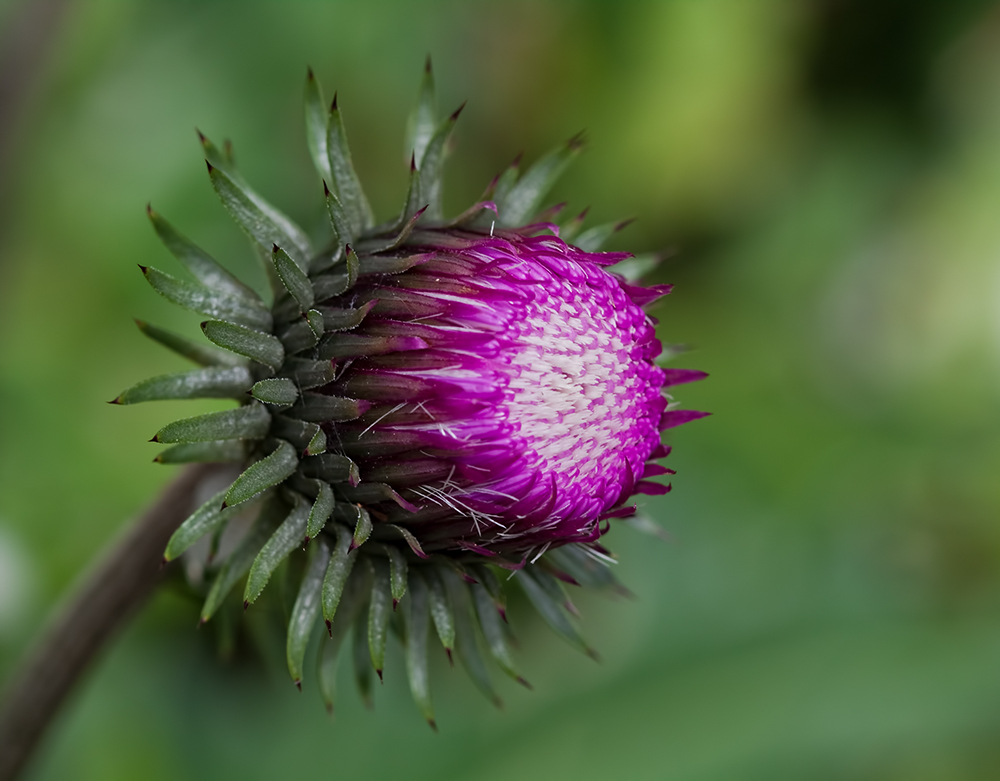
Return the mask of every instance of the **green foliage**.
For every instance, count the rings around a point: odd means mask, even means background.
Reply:
[[[301,312],[305,314],[312,306],[314,302],[314,292],[308,276],[292,259],[285,250],[275,244],[272,248],[272,261],[277,275],[288,292],[298,304]]]
[[[429,663],[427,650],[430,618],[429,608],[428,589],[422,577],[413,575],[410,586],[410,599],[405,603],[406,627],[406,664],[411,693],[424,718],[436,729],[431,697]]]
[[[561,146],[553,150],[533,164],[515,183],[509,183],[502,179],[494,196],[498,209],[499,221],[502,226],[516,226],[525,224],[540,208],[543,200],[555,183],[563,174],[584,145],[582,139],[578,136]]]
[[[299,398],[299,391],[293,380],[284,377],[280,378],[272,378],[261,380],[254,384],[251,390],[253,397],[262,402],[282,406],[290,406]]]
[[[119,404],[132,404],[146,401],[176,399],[221,398],[243,398],[253,382],[251,374],[247,368],[239,366],[214,366],[187,372],[156,377],[138,383],[120,394],[112,403]]]
[[[429,145],[437,124],[436,113],[436,101],[434,81],[430,57],[426,61],[423,77],[420,86],[417,101],[407,120],[406,137],[404,145],[404,159],[408,161],[412,158],[417,162],[415,168],[419,168],[424,158],[425,151]]]
[[[357,235],[374,224],[374,219],[371,209],[354,168],[341,113],[337,105],[337,99],[335,94],[327,122],[327,151],[332,179],[327,185],[343,206],[350,228],[350,235]],[[346,242],[343,233],[340,240]]]
[[[390,587],[389,569],[385,560],[381,558],[368,559],[372,567],[372,588],[369,605],[367,636],[372,665],[382,681],[391,610],[392,598]]]
[[[336,542],[324,579],[322,593],[322,606],[323,616],[328,628],[336,617],[339,605],[353,567],[357,558],[357,554],[351,533],[342,526],[338,525],[335,530]]]
[[[244,593],[244,605],[246,606],[256,601],[278,566],[291,552],[303,543],[310,508],[306,502],[297,498],[293,507],[282,523],[278,527],[259,551],[251,566]]]
[[[256,293],[223,267],[207,253],[181,234],[151,207],[147,207],[147,214],[158,236],[166,247],[185,268],[205,286],[217,290],[221,293],[244,299],[257,304],[261,303]]]
[[[252,404],[247,406],[192,417],[176,421],[164,427],[154,436],[153,441],[167,443],[209,442],[216,440],[249,439],[261,439],[266,435],[271,424],[271,417],[261,405]]]
[[[226,351],[216,349],[211,346],[195,342],[184,337],[154,326],[140,320],[135,320],[136,324],[145,335],[178,354],[194,362],[204,366],[227,365],[242,365],[243,359]]]
[[[518,581],[534,607],[553,630],[580,651],[590,656],[596,656],[595,651],[588,646],[571,622],[564,609],[565,598],[557,581],[545,572],[525,568],[518,573]]]
[[[237,354],[258,362],[274,370],[278,368],[284,360],[285,350],[280,340],[271,334],[259,331],[234,323],[218,320],[210,320],[202,324],[202,329],[206,337],[215,344]]]
[[[225,490],[215,495],[200,507],[174,532],[169,541],[163,558],[167,561],[175,559],[196,542],[204,536],[215,532],[237,513],[244,511],[244,507],[225,507],[223,503],[226,495]]]
[[[268,455],[248,467],[232,485],[226,495],[226,503],[230,505],[240,504],[256,496],[267,489],[280,484],[293,474],[298,466],[299,460],[294,448],[287,442],[279,440],[276,448]]]
[[[308,539],[315,539],[323,529],[335,507],[335,499],[333,491],[329,484],[320,480],[315,481],[317,489],[317,495],[310,512],[307,524],[306,535]]]
[[[309,560],[291,613],[286,640],[286,652],[289,671],[294,682],[300,687],[303,676],[303,665],[307,646],[320,612],[322,586],[330,555],[330,549],[325,539],[318,539],[310,547]]]
[[[174,303],[203,315],[228,320],[255,328],[269,328],[272,322],[270,314],[263,305],[252,300],[217,292],[201,284],[178,279],[151,267],[139,266],[149,283],[156,291]]]

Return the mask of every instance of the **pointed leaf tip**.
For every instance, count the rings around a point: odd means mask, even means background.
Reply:
[[[467,104],[467,101],[463,101],[463,102],[451,115],[449,119],[453,122],[457,120]]]
[[[566,169],[579,150],[583,143],[579,134],[566,143],[549,152],[533,164],[515,184],[510,170],[517,170],[512,166],[508,173],[509,180],[499,187],[494,199],[499,207],[500,225],[508,227],[522,225],[529,218],[538,211],[541,202],[551,187]]]
[[[333,636],[333,621],[350,574],[357,558],[349,549],[351,538],[350,532],[342,526],[336,524],[335,531],[337,541],[325,575],[322,590],[322,611],[331,639]]]
[[[309,505],[299,495],[295,495],[295,505],[257,553],[249,572],[244,591],[244,599],[247,603],[255,602],[268,583],[275,569],[299,544],[305,532]]]
[[[431,54],[427,54],[425,61],[425,65],[424,67],[425,73],[430,74],[432,71],[432,63]]]
[[[298,686],[303,676],[303,664],[307,646],[315,624],[320,612],[322,584],[330,557],[330,549],[324,540],[320,541],[310,549],[308,563],[293,607],[288,625],[286,645],[286,654],[289,672]]]
[[[312,253],[311,245],[307,235],[285,215],[268,203],[249,187],[242,178],[208,165],[212,185],[227,211],[262,254],[270,254],[271,244],[276,243],[286,248],[300,267],[305,271]]]
[[[148,401],[172,399],[213,398],[227,398],[238,399],[252,382],[252,377],[248,369],[236,366],[226,367],[214,366],[175,374],[158,376],[142,381],[124,391],[110,403],[117,404],[131,404]]]
[[[290,444],[283,440],[278,440],[278,445],[269,455],[254,463],[243,472],[228,490],[225,501],[229,504],[238,504],[252,498],[267,489],[283,482],[294,473],[298,465],[298,455]],[[308,510],[301,522],[302,529],[296,540],[300,540],[304,535]]]
[[[159,238],[164,245],[185,268],[205,286],[218,292],[228,293],[240,299],[246,299],[252,304],[260,303],[258,295],[224,268],[205,251],[178,231],[148,205],[147,214]]]

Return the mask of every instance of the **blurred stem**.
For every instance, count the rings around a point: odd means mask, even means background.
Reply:
[[[223,467],[219,465],[194,465],[185,469],[123,535],[109,546],[104,555],[71,592],[44,633],[28,653],[12,677],[0,707],[0,781],[10,781],[18,776],[77,680],[115,633],[150,596],[162,578],[162,556],[169,537],[191,511],[194,497],[202,481]]]
[[[12,195],[13,170],[19,161],[15,148],[21,132],[21,118],[51,49],[69,5],[68,0],[24,0],[8,11],[0,31],[0,230],[8,219]]]

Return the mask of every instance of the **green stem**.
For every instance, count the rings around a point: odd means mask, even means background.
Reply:
[[[104,554],[55,613],[47,629],[27,654],[8,682],[0,707],[0,781],[13,781],[23,769],[78,679],[115,633],[147,600],[161,580],[163,552],[172,533],[193,509],[195,495],[204,480],[222,467],[218,465],[194,465],[186,468]]]

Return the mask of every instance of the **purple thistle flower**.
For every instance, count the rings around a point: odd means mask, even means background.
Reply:
[[[552,236],[531,236],[515,230],[490,234],[426,231],[415,245],[424,251],[418,264],[402,275],[364,280],[346,296],[345,306],[376,305],[355,332],[358,348],[341,356],[349,362],[329,389],[373,404],[359,420],[336,424],[336,433],[363,473],[377,476],[421,509],[414,512],[399,506],[382,508],[393,523],[407,524],[426,551],[464,549],[486,554],[507,553],[522,557],[547,546],[597,540],[603,519],[637,492],[657,490],[644,480],[649,457],[662,455],[659,430],[671,420],[664,417],[666,372],[652,361],[662,351],[651,320],[638,303],[667,292],[664,288],[635,288],[605,268],[629,256],[625,253],[586,253]],[[380,341],[386,345],[384,355],[363,354]],[[701,378],[701,372],[674,376],[675,382]]]
[[[354,171],[336,98],[328,112],[311,71],[305,88],[308,143],[323,184],[332,238],[318,250],[300,228],[251,190],[235,168],[228,143],[221,151],[200,134],[212,185],[265,263],[275,297],[271,306],[151,210],[149,216],[162,241],[197,281],[180,280],[150,267],[141,267],[151,285],[166,298],[211,318],[201,325],[213,348],[141,323],[145,333],[203,367],[145,381],[119,395],[116,404],[168,398],[235,398],[239,407],[170,423],[153,440],[172,445],[156,459],[165,463],[228,460],[244,468],[230,486],[200,507],[172,536],[164,559],[177,558],[205,535],[234,534],[224,555],[203,562],[210,578],[201,620],[209,620],[245,574],[244,608],[258,599],[275,569],[289,556],[308,556],[288,630],[288,665],[298,685],[311,630],[322,612],[329,634],[319,664],[319,687],[332,708],[332,677],[342,639],[353,631],[356,675],[367,702],[371,667],[381,677],[392,610],[402,609],[406,630],[407,666],[414,698],[432,725],[426,642],[431,623],[450,659],[453,648],[481,689],[496,701],[475,637],[480,630],[500,668],[523,684],[505,641],[506,602],[494,566],[508,568],[541,615],[567,640],[592,655],[568,616],[575,611],[559,583],[616,587],[598,540],[613,519],[634,515],[633,495],[667,493],[669,486],[648,478],[674,473],[656,462],[668,454],[660,432],[707,414],[673,408],[664,389],[703,378],[704,372],[658,367],[662,349],[646,307],[670,291],[670,286],[637,287],[624,274],[629,254],[597,252],[616,225],[580,232],[584,214],[560,226],[551,223],[560,208],[539,212],[546,191],[583,145],[578,137],[544,157],[520,177],[518,162],[492,182],[482,200],[450,222],[441,213],[441,165],[457,112],[439,124],[434,121],[432,78],[428,68],[410,127],[411,181],[399,218],[377,226]],[[229,524],[243,515],[250,525]]]

